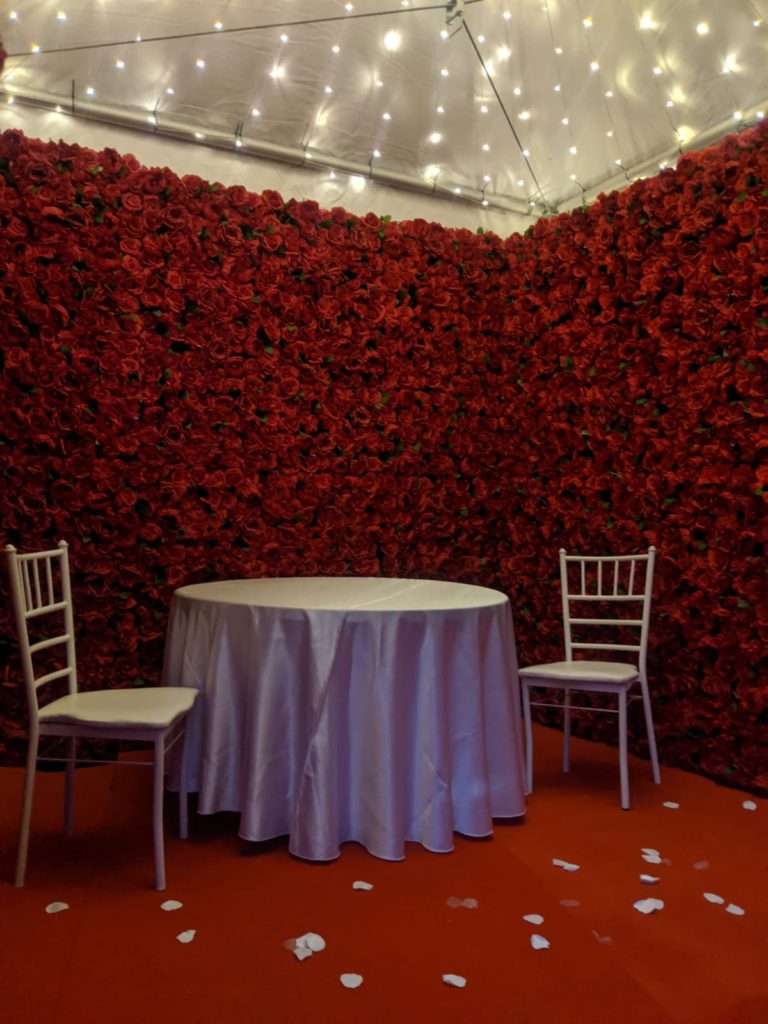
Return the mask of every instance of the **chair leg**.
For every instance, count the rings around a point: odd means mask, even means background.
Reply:
[[[184,839],[188,838],[188,811],[187,772],[187,754],[186,729],[183,725],[184,730],[180,741],[181,745],[179,773],[179,831],[180,837]]]
[[[67,743],[67,756],[65,774],[64,824],[65,835],[70,836],[73,834],[73,807],[74,785],[74,768],[76,753],[77,737],[70,737]]]
[[[161,734],[154,741],[153,813],[153,833],[155,876],[155,889],[162,892],[166,887],[164,853],[163,820],[164,770],[165,734]]]
[[[619,740],[620,762],[621,800],[622,809],[630,809],[629,796],[627,741],[627,696],[626,689],[621,689],[618,695],[619,703]]]
[[[643,696],[643,702],[650,757],[652,766],[653,779],[656,784],[660,784],[660,770],[651,708],[650,697],[644,691]]]
[[[525,735],[526,766],[525,769],[525,792],[527,796],[532,793],[533,765],[533,743],[529,686],[524,679],[521,686],[522,693]]]
[[[563,729],[563,772],[567,774],[570,770],[570,747],[571,725],[571,697],[570,690],[565,689],[563,706],[564,710]]]
[[[19,840],[14,885],[18,887],[23,887],[25,878],[29,837],[34,790],[39,740],[38,735],[30,735],[27,757],[23,796]]]

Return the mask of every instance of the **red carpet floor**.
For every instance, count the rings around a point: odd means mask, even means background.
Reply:
[[[5,1024],[232,1024],[241,1022],[337,1024],[423,1022],[539,1024],[767,1024],[768,1015],[768,802],[680,771],[665,769],[661,788],[652,784],[648,763],[632,760],[632,811],[619,810],[616,751],[576,739],[571,775],[559,772],[559,734],[539,728],[536,735],[536,785],[524,823],[500,823],[487,841],[456,837],[455,852],[434,855],[413,844],[400,864],[377,860],[352,843],[333,864],[307,864],[289,856],[284,841],[247,845],[236,837],[237,816],[192,817],[190,841],[175,838],[175,801],[169,797],[167,843],[168,891],[153,892],[149,820],[150,780],[143,769],[91,768],[77,772],[75,837],[60,834],[62,776],[39,774],[27,882],[21,891],[11,887],[22,771],[0,769],[0,1023]],[[301,963],[282,944],[309,931],[321,933],[328,947]],[[632,908],[636,899],[663,899],[665,908],[647,916]],[[363,975],[362,987],[348,991],[338,981],[345,971]],[[463,975],[467,988],[451,988],[441,980],[444,973]],[[658,850],[664,862],[651,865],[640,858],[642,847]],[[477,899],[477,908],[449,907],[449,897]],[[65,901],[70,909],[54,915],[44,913],[51,901]],[[179,899],[184,907],[168,913],[159,908],[164,899]],[[555,857],[581,866],[571,873],[551,864]],[[532,949],[533,932],[549,940],[549,949]],[[355,879],[373,883],[372,891],[352,890]],[[654,887],[639,882],[641,872],[661,879]],[[194,940],[182,945],[175,937],[191,928]],[[723,897],[724,904],[709,903],[704,891]],[[529,913],[544,917],[539,925],[522,920]],[[727,912],[728,903],[744,909],[743,916]],[[758,809],[744,810],[743,800],[753,799]]]

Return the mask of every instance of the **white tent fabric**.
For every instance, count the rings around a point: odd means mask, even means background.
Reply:
[[[24,108],[31,104],[117,125],[138,128],[145,134],[315,168],[322,181],[362,179],[419,190],[446,200],[531,216],[567,208],[674,161],[680,149],[702,145],[759,118],[768,107],[768,26],[762,22],[766,0],[391,0],[81,0],[70,8],[65,0],[25,0],[0,23],[0,35],[9,54],[0,83],[5,102]]]

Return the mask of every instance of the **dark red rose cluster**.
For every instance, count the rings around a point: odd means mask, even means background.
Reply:
[[[759,668],[765,647],[764,552],[760,530],[765,499],[765,355],[768,336],[768,136],[763,126],[679,160],[678,167],[508,238],[333,209],[143,167],[132,156],[28,139],[15,130],[0,136],[0,362],[3,390],[0,412],[0,508],[5,539],[27,549],[67,538],[73,550],[82,681],[95,686],[158,681],[170,595],[184,583],[223,577],[362,574],[448,578],[498,587],[511,596],[521,661],[552,660],[561,650],[556,550],[630,552],[656,544],[659,556],[650,666],[662,760],[767,792],[768,690]],[[13,761],[21,752],[24,716],[7,601],[0,616],[0,643],[8,656],[0,688],[0,758]],[[603,719],[580,726],[591,736],[609,738]],[[645,750],[642,723],[635,721],[634,750]]]

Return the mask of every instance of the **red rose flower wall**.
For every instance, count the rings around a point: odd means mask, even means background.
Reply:
[[[662,760],[767,793],[768,688],[759,673],[766,616],[760,525],[767,471],[758,462],[765,405],[765,352],[768,335],[768,146],[762,125],[581,210],[539,222],[525,235],[502,239],[416,220],[399,223],[221,186],[140,165],[129,156],[31,140],[12,130],[0,137],[0,321],[4,402],[0,411],[1,510],[4,539],[26,550],[67,538],[73,553],[81,678],[93,687],[158,681],[169,601],[176,586],[217,577],[360,574],[449,578],[501,588],[512,600],[520,659],[528,664],[561,656],[557,550],[630,552],[656,544],[659,556],[651,639],[650,671]],[[0,694],[0,759],[18,761],[27,729],[7,600],[0,621],[4,666]],[[580,716],[581,733],[613,739],[612,722]],[[633,720],[635,751],[645,752],[641,717]]]

